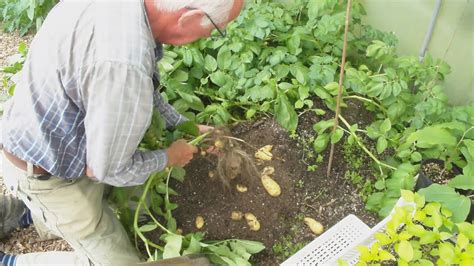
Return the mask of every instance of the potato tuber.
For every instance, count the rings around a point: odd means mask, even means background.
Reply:
[[[322,233],[323,233],[324,229],[323,225],[314,219],[313,218],[305,217],[304,220],[305,223],[310,229],[313,233],[318,235]]]
[[[245,215],[244,215],[248,225],[251,231],[258,231],[260,228],[260,224],[255,215],[251,213],[245,213]]]

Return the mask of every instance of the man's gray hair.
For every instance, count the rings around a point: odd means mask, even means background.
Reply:
[[[186,7],[199,9],[207,13],[211,17],[214,22],[218,24],[226,22],[229,18],[230,12],[233,6],[235,0],[155,0],[154,3],[157,8],[163,11],[169,11],[171,12],[179,10]],[[204,18],[201,25],[205,26],[211,23],[208,18]]]

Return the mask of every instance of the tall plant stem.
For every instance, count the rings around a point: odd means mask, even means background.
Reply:
[[[338,127],[338,119],[340,112],[340,107],[342,98],[343,88],[342,88],[344,77],[346,58],[348,35],[350,17],[352,2],[352,0],[348,0],[345,18],[345,22],[344,41],[341,66],[340,74],[338,91],[335,116],[334,123],[332,130],[333,135]],[[330,155],[327,170],[327,177],[329,177],[331,171],[334,154],[335,143],[331,143]]]

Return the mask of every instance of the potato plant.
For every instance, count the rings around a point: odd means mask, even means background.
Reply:
[[[321,114],[321,109],[314,105],[312,98],[321,98],[329,110],[334,110],[337,91],[338,71],[342,47],[345,1],[327,0],[321,1],[299,0],[293,5],[284,5],[272,1],[258,0],[251,3],[237,20],[229,26],[229,35],[225,38],[203,40],[192,45],[183,47],[169,47],[159,67],[164,72],[162,86],[164,93],[177,109],[199,122],[210,122],[216,124],[226,124],[253,118],[260,113],[272,113],[280,124],[292,133],[297,129],[299,114],[306,112]],[[361,4],[356,0],[351,17],[346,74],[344,83],[343,108],[348,100],[363,102],[366,109],[374,113],[375,121],[364,129],[340,115],[340,127],[333,133],[329,132],[335,120],[324,120],[314,125],[315,135],[312,145],[316,153],[323,152],[328,144],[345,140],[358,146],[371,158],[379,172],[379,179],[374,185],[376,191],[368,198],[367,207],[383,216],[387,215],[400,195],[400,189],[412,189],[419,162],[427,158],[439,158],[463,167],[467,163],[461,152],[468,141],[474,139],[474,105],[455,107],[449,105],[442,86],[443,78],[449,74],[450,68],[445,62],[428,56],[421,63],[416,56],[398,56],[395,50],[396,38],[392,35],[378,31],[362,23],[361,19],[365,12]],[[375,142],[376,152],[372,152],[362,143],[366,136]],[[385,156],[386,151],[396,151],[393,156]],[[472,181],[464,176],[464,181]]]
[[[3,24],[4,30],[11,32],[15,30],[19,30],[20,35],[23,35],[33,28],[37,31],[41,26],[47,14],[50,10],[59,0],[2,0],[0,3],[0,13]]]

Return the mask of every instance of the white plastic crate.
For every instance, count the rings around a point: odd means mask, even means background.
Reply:
[[[371,229],[364,223],[354,215],[349,215],[332,227],[330,229],[307,245],[287,260],[281,264],[282,266],[319,265],[328,265],[327,263],[335,258],[340,256],[345,249],[350,246],[361,237],[368,234]]]
[[[342,259],[346,261],[351,265],[355,265],[358,261],[359,253],[356,248],[359,245],[363,245],[370,246],[375,240],[374,236],[376,232],[382,231],[386,224],[389,222],[394,211],[392,209],[392,213],[372,228],[369,227],[354,215],[349,215],[332,227],[327,231],[307,245],[291,257],[281,264],[281,266],[298,266],[303,265],[307,266],[320,265],[338,265],[338,259]],[[398,207],[408,205],[401,197],[395,206]],[[412,202],[408,204],[414,205]]]

